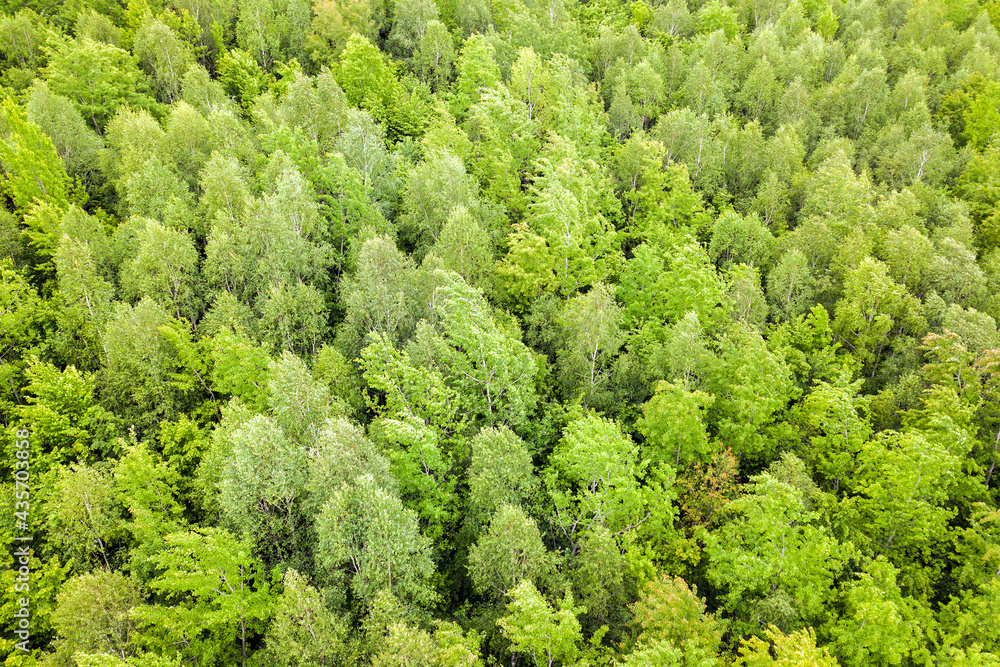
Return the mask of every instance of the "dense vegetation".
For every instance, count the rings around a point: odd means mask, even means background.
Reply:
[[[7,0],[0,18],[0,144],[4,205],[0,213],[0,396],[4,435],[2,655],[6,665],[142,666],[199,665],[632,665],[1000,665],[1000,35],[1000,4],[970,0],[635,0],[312,0]],[[16,649],[14,442],[17,429],[31,431],[31,655]]]

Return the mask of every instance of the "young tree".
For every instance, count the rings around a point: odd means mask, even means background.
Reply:
[[[789,628],[800,628],[823,618],[826,604],[832,594],[831,587],[848,555],[847,551],[819,521],[819,515],[808,508],[805,494],[796,488],[765,473],[755,478],[753,491],[728,505],[733,518],[716,533],[707,536],[707,551],[711,561],[709,577],[713,584],[722,588],[722,607],[737,616],[739,632],[758,632],[762,623],[779,623]]]
[[[371,475],[361,475],[349,484],[345,484],[332,493],[317,519],[316,529],[318,537],[317,561],[331,573],[346,564],[352,593],[360,600],[370,603],[382,590],[391,593],[406,603],[422,607],[430,605],[436,596],[429,583],[434,570],[430,541],[419,532],[416,513],[403,507],[398,497],[378,485]]]
[[[471,286],[487,291],[493,280],[494,271],[493,266],[494,261],[493,250],[487,231],[474,214],[463,205],[458,205],[450,211],[437,239],[430,251],[441,259],[445,268],[458,274]]]
[[[163,455],[155,454],[144,444],[133,444],[127,447],[114,469],[115,491],[121,503],[129,513],[130,519],[125,525],[133,540],[128,566],[133,575],[143,581],[152,578],[153,568],[150,556],[162,550],[165,536],[178,531],[184,527],[184,509],[178,500],[182,490],[181,472],[189,472],[184,464],[172,449],[172,439],[165,434]],[[171,429],[164,427],[163,432],[168,433]],[[178,427],[172,434],[180,433]]]
[[[720,343],[720,360],[711,372],[707,388],[717,397],[708,410],[710,424],[714,424],[722,441],[733,448],[739,458],[766,462],[772,460],[774,441],[766,435],[768,426],[775,423],[790,401],[799,396],[799,389],[793,382],[791,370],[782,358],[767,349],[766,343],[758,332],[741,322],[736,322]]]
[[[379,3],[374,4],[366,0],[321,0],[312,4],[311,32],[306,37],[305,48],[313,62],[321,66],[331,66],[336,63],[350,37],[355,33],[372,40],[379,32],[384,16],[384,10]],[[381,17],[376,7],[381,8]]]
[[[713,403],[716,397],[701,391],[690,391],[671,383],[662,381],[657,384],[654,395],[643,407],[643,416],[637,423],[638,430],[645,436],[643,455],[648,456],[653,466],[667,465],[680,469],[686,468],[689,464],[697,460],[706,461],[712,453],[705,424],[705,412]]]
[[[200,309],[197,304],[195,288],[198,277],[197,251],[190,235],[185,232],[167,228],[150,219],[137,231],[137,252],[122,269],[122,283],[125,293],[133,299],[148,297],[171,309],[176,318],[194,320]]]
[[[488,428],[481,430],[471,442],[471,461],[468,474],[469,493],[466,520],[476,528],[484,526],[500,507],[507,505],[529,509],[538,501],[540,482],[535,475],[531,455],[525,443],[507,427],[502,426],[498,428]]]
[[[531,350],[521,342],[516,324],[500,321],[495,317],[480,291],[470,287],[455,274],[445,274],[441,276],[443,284],[435,290],[433,297],[433,311],[438,323],[433,332],[428,328],[423,331],[429,334],[426,348],[422,345],[421,355],[433,351],[434,356],[426,360],[429,367],[437,366],[456,392],[459,403],[473,423],[489,426],[508,425],[516,428],[525,424],[537,400],[533,380],[537,371],[537,362]],[[415,344],[421,344],[422,335],[419,331]]]
[[[453,38],[445,25],[438,20],[430,20],[427,25],[426,30],[420,39],[418,47],[414,53],[415,64],[423,79],[431,84],[434,89],[440,91],[451,78],[452,70],[455,59]]]
[[[300,559],[308,552],[305,519],[300,513],[307,480],[307,455],[304,448],[291,441],[273,421],[258,414],[230,435],[230,453],[225,462],[220,483],[220,505],[227,520],[269,563]]]
[[[320,592],[311,586],[307,578],[293,569],[287,569],[283,579],[283,591],[275,606],[275,617],[266,635],[266,653],[278,665],[285,667],[318,667],[332,663],[337,664],[349,658],[348,637],[349,628],[343,619],[330,612],[324,604]]]
[[[89,466],[73,464],[70,468],[60,468],[55,487],[57,492],[46,508],[51,541],[82,570],[95,563],[100,563],[109,570],[114,559],[115,543],[121,539],[123,530],[121,512],[114,490],[114,478],[105,470]]]
[[[194,59],[191,49],[172,29],[157,18],[150,17],[139,29],[134,37],[132,50],[139,62],[156,83],[158,95],[163,102],[170,104],[176,101],[181,93],[181,80]]]
[[[72,365],[61,371],[55,366],[35,359],[24,371],[26,384],[22,389],[23,404],[13,412],[24,426],[30,429],[40,450],[33,463],[33,469],[43,471],[50,466],[75,463],[92,464],[112,454],[116,425],[114,416],[103,407],[96,396],[97,381],[92,374],[82,372]]]
[[[743,667],[788,667],[805,664],[817,667],[835,667],[839,664],[826,648],[816,646],[816,635],[812,628],[799,630],[784,636],[777,627],[769,626],[763,635],[770,641],[766,642],[758,637],[743,642],[737,664]]]
[[[137,66],[132,55],[117,47],[84,38],[65,42],[54,50],[44,71],[45,80],[54,92],[71,100],[98,133],[102,133],[106,124],[122,105],[128,105],[134,108],[152,110],[158,108],[149,93],[149,82]]]
[[[593,161],[580,160],[575,143],[560,139],[549,145],[547,155],[538,161],[539,175],[534,182],[530,215],[524,223],[517,225],[509,238],[510,249],[499,270],[508,283],[511,294],[528,303],[545,291],[551,290],[566,298],[615,274],[620,261],[619,240],[610,220],[616,213],[608,182]]]
[[[530,581],[524,580],[510,592],[512,599],[508,606],[509,613],[498,622],[504,633],[510,640],[513,653],[530,653],[536,667],[552,667],[556,664],[564,665],[571,664],[579,654],[582,637],[580,624],[576,617],[580,610],[574,607],[573,595],[568,591],[556,610],[545,600]]]
[[[552,559],[546,549],[535,522],[517,507],[504,504],[499,507],[491,520],[488,528],[469,550],[468,567],[475,589],[480,593],[495,599],[508,595],[523,581],[528,581],[536,586],[545,584],[553,568]]]
[[[544,477],[553,505],[553,523],[574,555],[579,551],[581,536],[597,526],[605,527],[624,542],[657,511],[670,512],[668,508],[653,507],[639,481],[645,462],[639,460],[637,448],[630,438],[622,433],[616,423],[592,415],[578,418],[569,424],[550,458],[551,467]],[[666,481],[672,482],[672,475]]]
[[[71,177],[78,177],[87,187],[92,199],[98,195],[98,188],[104,185],[104,168],[102,164],[104,145],[100,137],[92,127],[88,126],[80,112],[69,99],[52,91],[45,82],[36,79],[29,91],[26,107],[28,118],[52,139],[56,152],[63,161],[67,174]]]
[[[705,599],[697,597],[697,588],[691,586],[681,578],[664,575],[646,584],[638,601],[629,606],[634,616],[633,623],[641,629],[637,642],[637,652],[665,644],[679,651],[684,659],[677,664],[690,665],[718,664],[716,658],[726,624],[716,619],[715,615],[706,612]]]
[[[145,606],[135,612],[138,619],[156,629],[147,632],[143,642],[163,653],[209,661],[229,661],[244,665],[251,656],[251,644],[264,630],[274,613],[275,596],[270,578],[246,546],[224,529],[202,528],[166,535],[166,548],[151,558],[162,572],[149,583],[152,590],[162,595],[166,604]]]
[[[36,205],[45,204],[61,209],[69,205],[69,181],[64,166],[58,156],[51,138],[27,118],[25,111],[8,99],[4,102],[0,115],[4,127],[0,134],[0,164],[3,168],[3,191],[12,201],[17,212],[23,217]],[[33,244],[45,255],[51,255],[59,239],[54,229],[38,229],[27,232]]]
[[[414,247],[414,254],[419,260],[430,246],[437,241],[448,218],[457,207],[461,206],[471,212],[479,209],[477,193],[478,189],[474,179],[467,174],[460,158],[447,151],[435,151],[409,173],[402,201],[403,213],[401,220],[405,234],[404,238]]]
[[[560,319],[565,332],[566,346],[560,355],[560,362],[567,377],[565,386],[568,396],[579,396],[585,404],[606,404],[601,395],[602,386],[609,378],[612,364],[624,337],[621,331],[622,312],[615,299],[613,289],[602,283],[597,283],[585,294],[576,296],[565,303]]]
[[[137,636],[139,629],[132,613],[143,601],[138,583],[119,572],[106,569],[97,569],[92,572],[75,576],[64,584],[57,597],[57,606],[52,616],[52,623],[58,634],[55,644],[59,653],[70,655],[93,652],[113,655],[123,660],[137,655]]]

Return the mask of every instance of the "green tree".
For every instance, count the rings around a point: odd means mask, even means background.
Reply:
[[[82,570],[97,562],[103,563],[104,567],[110,569],[117,543],[123,536],[121,509],[117,501],[112,476],[104,469],[74,464],[69,468],[60,469],[55,485],[56,497],[49,502],[46,508],[51,541]]]
[[[25,369],[26,386],[22,389],[24,404],[18,407],[15,413],[23,425],[31,430],[34,441],[39,450],[32,467],[41,471],[52,465],[76,463],[92,464],[110,455],[114,448],[113,441],[116,430],[115,417],[101,405],[96,396],[96,380],[92,375],[81,372],[72,365],[60,371],[56,366],[34,359],[32,364]]]
[[[161,595],[167,604],[146,606],[136,611],[136,618],[155,627],[154,631],[145,633],[143,643],[162,653],[193,657],[207,661],[224,660],[245,664],[251,656],[251,644],[263,631],[273,615],[275,600],[271,582],[258,561],[252,557],[247,546],[223,529],[202,528],[166,535],[166,549],[151,557],[161,573],[149,583],[150,588]]]
[[[145,429],[162,419],[171,417],[178,408],[189,382],[177,382],[180,369],[175,350],[157,329],[168,322],[169,316],[158,304],[144,297],[135,307],[118,302],[101,335],[108,351],[104,360],[99,392],[105,405],[115,411],[126,423]]]
[[[898,570],[881,558],[867,562],[858,579],[840,587],[844,612],[831,618],[827,632],[832,641],[833,652],[841,664],[848,665],[877,664],[884,665],[899,664],[907,653],[919,648],[918,639],[909,622],[912,618],[910,608],[911,601],[902,597],[897,581]]]
[[[530,509],[538,499],[540,483],[535,475],[531,455],[525,443],[508,427],[482,429],[471,442],[471,459],[468,475],[469,490],[467,520],[477,528],[485,525],[500,507],[506,505]]]
[[[360,428],[341,418],[327,420],[320,432],[313,452],[309,459],[309,469],[307,510],[314,515],[324,505],[333,491],[363,475],[370,475],[376,484],[393,493],[398,492],[398,484],[392,475],[388,459],[365,435]]]
[[[818,382],[798,407],[798,414],[803,424],[803,434],[808,440],[808,446],[803,446],[803,458],[815,471],[817,475],[833,493],[837,493],[842,485],[856,473],[859,462],[858,457],[869,442],[873,432],[867,414],[870,398],[859,396],[862,381],[858,380],[850,384]]]
[[[947,525],[956,512],[947,503],[953,486],[959,478],[959,458],[936,440],[917,433],[885,432],[862,451],[860,469],[852,484],[853,496],[847,506],[857,531],[852,541],[874,556],[883,555],[901,571],[900,584],[904,591],[916,597],[927,596],[932,584],[940,575],[935,564],[925,568],[918,554],[930,552],[948,538]]]
[[[533,186],[530,216],[525,222],[516,226],[509,238],[509,251],[498,271],[508,282],[511,294],[528,303],[545,291],[551,290],[567,298],[617,272],[620,256],[619,241],[611,222],[615,212],[608,182],[593,161],[580,161],[575,144],[561,139],[549,146],[549,154],[538,161],[539,174]]]
[[[799,391],[792,380],[791,370],[782,358],[767,349],[767,344],[757,331],[740,322],[734,324],[720,344],[720,360],[713,369],[707,386],[716,397],[708,412],[710,423],[714,424],[722,441],[733,448],[739,457],[764,462],[771,460],[774,442],[767,434],[768,427],[776,422],[790,401],[798,397]]]
[[[844,296],[837,304],[833,327],[835,332],[842,336],[854,355],[864,363],[868,375],[873,375],[884,354],[907,345],[910,339],[906,335],[921,335],[926,326],[915,299],[901,286],[889,278],[886,265],[870,257],[864,259],[857,267],[849,271],[844,284]]]
[[[744,217],[732,211],[728,211],[719,216],[714,223],[709,254],[720,268],[725,268],[734,263],[742,263],[757,267],[767,266],[770,258],[773,236],[756,216]]]
[[[267,633],[266,640],[268,656],[282,667],[318,667],[348,659],[348,628],[345,622],[327,609],[319,592],[309,584],[308,579],[293,569],[287,569],[283,579],[283,591],[275,606],[275,618]]]
[[[117,47],[83,38],[73,41],[67,41],[52,51],[49,62],[44,71],[45,80],[54,92],[71,100],[99,134],[104,131],[104,127],[121,105],[128,105],[134,108],[156,110],[156,104],[150,95],[148,81],[139,69],[132,55]]]
[[[116,494],[130,516],[124,527],[131,533],[132,539],[128,568],[139,580],[148,580],[152,574],[152,566],[149,557],[163,548],[165,535],[179,531],[184,525],[184,509],[178,501],[183,487],[180,474],[185,466],[171,465],[178,457],[165,446],[162,458],[154,453],[144,444],[133,444],[127,448],[115,467],[114,474]]]
[[[800,630],[783,635],[779,629],[770,625],[764,633],[769,642],[757,637],[744,641],[740,649],[740,656],[737,663],[743,667],[791,667],[805,664],[817,667],[836,667],[839,663],[825,647],[817,647],[815,633],[812,628]]]
[[[409,58],[419,46],[428,29],[429,22],[438,20],[438,9],[437,4],[429,0],[402,0],[396,4],[393,19],[392,28],[387,38],[386,45],[390,53],[399,58]]]
[[[545,483],[552,501],[553,523],[574,556],[579,550],[581,536],[594,527],[603,526],[623,540],[633,535],[655,512],[671,512],[670,508],[654,507],[639,481],[645,462],[638,459],[638,448],[616,423],[591,415],[576,419],[568,425],[550,458],[551,468],[546,472]],[[672,474],[665,481],[672,482]]]
[[[0,377],[7,388],[2,395],[4,401],[17,400],[17,394],[24,383],[24,369],[29,362],[27,351],[41,340],[46,322],[51,320],[52,315],[36,289],[25,275],[14,269],[11,258],[1,258],[0,263],[0,308],[0,331],[2,335],[0,346]]]
[[[511,593],[512,599],[508,606],[509,613],[498,622],[504,633],[510,639],[512,650],[516,653],[531,654],[536,667],[552,667],[556,664],[563,665],[572,664],[579,654],[582,637],[580,624],[576,617],[579,612],[574,606],[572,594],[568,593],[559,603],[558,609],[554,609],[542,596],[530,581],[524,579]]]
[[[716,657],[725,627],[725,622],[717,620],[713,614],[707,613],[704,599],[697,596],[697,588],[690,586],[682,578],[664,575],[646,584],[639,600],[629,607],[634,615],[633,621],[641,630],[637,643],[637,652],[665,644],[679,651],[684,658],[677,664],[690,665],[717,664]]]
[[[552,559],[547,551],[535,522],[517,507],[504,504],[498,508],[486,530],[469,550],[468,563],[469,572],[476,591],[495,599],[509,594],[523,581],[528,581],[537,586],[545,584],[553,567]]]
[[[402,201],[403,213],[401,221],[406,234],[404,238],[414,247],[414,254],[419,259],[433,243],[437,241],[449,216],[459,205],[470,211],[478,210],[477,185],[474,179],[467,174],[460,158],[447,151],[439,151],[429,155],[409,173]]]
[[[361,600],[369,602],[385,589],[407,603],[422,606],[430,605],[436,597],[429,581],[434,571],[430,541],[419,532],[416,513],[403,507],[398,497],[378,486],[375,479],[369,475],[361,475],[350,484],[345,484],[333,492],[317,518],[316,528],[318,537],[317,561],[330,572],[346,565],[352,593]]]
[[[306,39],[305,47],[314,63],[328,66],[336,62],[351,35],[356,33],[371,39],[379,28],[379,24],[384,15],[380,18],[373,3],[363,0],[323,0],[312,3],[312,13],[311,30]]]
[[[707,535],[706,550],[711,560],[709,577],[713,584],[722,588],[722,608],[736,615],[740,622],[737,627],[743,632],[756,632],[762,629],[760,623],[778,623],[790,629],[802,627],[823,618],[826,605],[832,595],[831,587],[849,553],[819,521],[819,514],[809,508],[807,496],[800,490],[765,473],[753,479],[753,491],[730,503],[728,510],[733,518],[716,533]]]
[[[643,324],[663,323],[672,324],[692,312],[703,325],[710,325],[723,316],[720,305],[725,295],[725,288],[703,248],[689,241],[668,250],[645,243],[634,249],[632,258],[626,264],[619,283],[618,295],[622,302],[625,327],[638,330]]]
[[[307,455],[305,449],[290,441],[273,421],[261,415],[257,415],[230,434],[230,453],[225,462],[220,483],[220,504],[226,518],[248,542],[252,543],[268,562],[283,561],[297,557],[308,550],[301,533],[306,530],[300,508],[307,481]]]
[[[58,634],[56,644],[58,652],[70,656],[76,653],[104,653],[113,655],[123,660],[136,655],[138,627],[135,619],[131,618],[131,612],[141,604],[142,596],[137,582],[119,572],[103,569],[98,569],[91,572],[73,577],[63,585],[57,598],[57,605],[52,617],[52,623]]]
[[[57,154],[52,140],[36,125],[28,120],[27,113],[8,99],[4,103],[0,117],[4,126],[0,136],[0,163],[3,167],[3,191],[13,202],[16,210],[23,216],[34,206],[42,203],[62,208],[69,204],[69,184],[65,169]],[[50,255],[58,241],[58,235],[52,230],[39,229],[27,232],[32,242],[42,253]]]
[[[413,260],[399,251],[392,239],[386,236],[367,239],[358,251],[355,275],[345,280],[343,291],[343,298],[346,308],[344,336],[351,338],[352,345],[358,345],[370,331],[391,336],[393,340],[400,341],[409,337],[414,324],[410,310],[409,294],[412,289],[415,267]]]
[[[272,286],[258,302],[261,324],[265,339],[275,351],[281,350],[303,355],[314,355],[319,349],[327,330],[328,312],[323,293],[314,286],[297,281],[291,284],[280,283]]]
[[[446,26],[438,20],[430,20],[414,54],[414,59],[416,67],[420,72],[423,79],[431,83],[436,90],[441,90],[450,79],[455,58],[453,39]]]
[[[483,89],[490,89],[501,84],[501,75],[497,65],[495,47],[483,35],[473,34],[464,43],[456,63],[457,75],[455,85],[455,93],[451,103],[451,112],[459,119],[464,119],[469,110],[479,101]]]
[[[166,103],[173,103],[181,94],[181,80],[194,58],[190,47],[179,38],[171,28],[158,19],[151,17],[140,27],[133,40],[133,52],[143,67],[155,82],[160,99]]]
[[[334,73],[349,102],[353,105],[370,112],[376,121],[385,125],[387,135],[392,141],[403,135],[414,134],[420,123],[409,104],[409,96],[396,77],[394,69],[379,50],[362,36],[355,33],[349,37]]]
[[[69,99],[52,91],[44,81],[37,80],[32,84],[26,106],[28,118],[52,139],[56,152],[63,161],[67,174],[71,177],[78,177],[87,188],[93,200],[104,183],[104,169],[102,164],[104,143],[92,127],[88,126],[80,112]]]
[[[458,274],[470,285],[488,291],[494,274],[493,265],[494,261],[493,250],[486,230],[474,214],[463,205],[458,205],[449,212],[446,220],[431,251],[441,259],[445,268]]]
[[[164,227],[154,220],[147,220],[137,233],[137,252],[123,268],[121,280],[125,293],[135,299],[149,297],[172,310],[175,317],[194,319],[199,310],[196,300],[197,263],[198,259],[195,245],[189,234]]]
[[[251,55],[265,71],[270,71],[279,61],[303,57],[304,53],[303,49],[311,17],[310,4],[299,0],[240,0],[236,5],[236,23],[235,30],[237,42],[241,48]]]
[[[585,294],[576,296],[566,302],[559,320],[565,331],[566,346],[560,356],[560,362],[567,377],[566,388],[568,396],[581,396],[585,405],[605,403],[601,399],[602,386],[609,378],[612,364],[624,337],[620,329],[622,317],[621,309],[616,302],[612,288],[602,283],[597,283]]]
[[[662,381],[657,384],[654,395],[643,407],[643,416],[637,423],[638,428],[645,438],[643,449],[644,456],[648,456],[653,465],[668,465],[682,469],[695,460],[707,460],[711,453],[705,422],[705,410],[713,404],[714,396],[701,391],[690,391],[671,383]]]
[[[520,332],[515,322],[504,321],[494,316],[480,291],[467,285],[456,274],[443,274],[441,286],[434,291],[433,311],[437,319],[437,327],[418,330],[414,350],[417,360],[431,352],[433,356],[424,358],[427,366],[438,367],[457,395],[457,400],[470,420],[481,425],[497,426],[503,424],[516,428],[525,424],[537,401],[533,380],[537,371],[537,362],[531,350],[521,342]]]

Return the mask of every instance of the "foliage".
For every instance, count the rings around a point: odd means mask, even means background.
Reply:
[[[461,665],[992,665],[1000,662],[1000,531],[1000,1],[613,0],[13,0],[0,6],[0,447],[2,574],[0,661],[7,665],[124,666]],[[17,647],[22,593],[30,602],[30,652]]]

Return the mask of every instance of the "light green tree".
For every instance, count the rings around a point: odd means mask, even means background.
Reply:
[[[637,423],[638,428],[645,438],[642,450],[643,456],[648,456],[653,466],[666,464],[682,469],[695,460],[707,460],[712,453],[705,422],[705,411],[713,404],[714,396],[698,390],[692,391],[665,381],[657,383],[654,395],[643,407],[643,416]]]
[[[580,624],[576,617],[579,610],[574,607],[572,593],[567,593],[556,610],[542,596],[530,581],[524,579],[511,593],[512,599],[508,606],[508,614],[498,622],[504,633],[510,639],[513,652],[530,654],[536,667],[549,667],[572,664],[579,654],[582,637]]]
[[[567,298],[586,288],[615,274],[620,264],[619,239],[608,217],[615,215],[608,179],[600,173],[594,161],[580,161],[575,144],[560,139],[549,146],[549,154],[538,161],[539,176],[533,186],[530,214],[526,221],[516,226],[509,238],[509,251],[499,268],[500,275],[508,281],[510,292],[520,300],[529,302],[545,291],[551,290]]]
[[[220,482],[220,504],[225,517],[244,539],[256,546],[257,552],[263,554],[269,562],[295,558],[307,550],[306,541],[302,534],[305,528],[300,509],[307,481],[307,455],[305,449],[290,440],[273,421],[262,415],[257,415],[230,434],[229,454],[226,459]]]
[[[136,655],[138,624],[130,613],[143,602],[139,584],[120,572],[104,569],[97,569],[91,572],[73,577],[64,584],[57,597],[57,606],[52,615],[52,623],[58,634],[56,645],[58,653],[69,656],[78,653],[103,653],[113,655],[123,660]]]
[[[191,48],[168,26],[159,19],[151,17],[138,29],[133,40],[132,52],[155,82],[160,99],[166,103],[172,103],[181,95],[181,80],[194,59]]]
[[[151,589],[163,596],[165,604],[147,605],[134,612],[137,619],[156,629],[148,633],[143,642],[162,654],[210,660],[230,661],[242,665],[251,657],[251,642],[262,633],[273,615],[275,599],[270,579],[247,546],[225,530],[214,528],[203,528],[166,535],[166,549],[151,557],[161,573],[149,583]]]
[[[782,358],[770,351],[761,335],[755,330],[743,323],[737,321],[720,343],[720,359],[711,372],[707,387],[716,398],[709,409],[709,423],[714,425],[722,442],[731,447],[740,457],[764,462],[771,459],[774,443],[765,433],[768,426],[776,422],[790,401],[799,396],[799,389],[793,382],[791,370]]]
[[[68,98],[53,92],[44,81],[36,80],[30,89],[26,108],[29,120],[40,128],[52,139],[56,152],[63,161],[68,176],[80,178],[87,187],[93,199],[97,193],[97,189],[102,186],[104,181],[102,162],[103,142],[94,129],[88,125],[79,111]]]
[[[528,581],[537,586],[544,586],[553,569],[551,554],[547,551],[535,522],[521,510],[514,506],[502,504],[493,516],[487,529],[481,534],[479,540],[469,549],[468,564],[469,572],[477,592],[496,599],[508,594],[523,581]]]
[[[784,636],[777,627],[769,626],[764,633],[769,642],[757,637],[744,641],[740,649],[740,657],[736,663],[742,667],[791,667],[801,665],[808,665],[818,667],[836,667],[839,663],[825,647],[817,647],[815,631],[811,628],[798,630]]]
[[[567,377],[567,394],[581,396],[585,405],[602,403],[600,392],[610,376],[611,367],[624,338],[620,328],[622,313],[611,287],[599,282],[585,294],[576,296],[566,302],[560,317],[560,322],[564,328],[566,345],[559,360]]]
[[[442,276],[443,284],[434,291],[432,308],[438,323],[433,332],[428,328],[418,333],[414,348],[422,356],[433,350],[434,357],[426,360],[428,366],[437,366],[457,395],[457,400],[470,420],[481,425],[495,426],[503,424],[518,427],[525,424],[538,399],[533,382],[538,367],[533,353],[522,341],[516,323],[502,320],[495,316],[480,291],[467,285],[456,274],[446,274]],[[424,335],[428,335],[427,346],[417,347]]]
[[[719,665],[716,656],[727,624],[706,611],[705,599],[697,597],[697,588],[691,586],[681,578],[663,575],[658,579],[649,582],[643,587],[639,600],[629,606],[634,616],[633,622],[641,629],[634,653],[645,654],[651,657],[661,651],[669,656],[671,648],[678,653],[676,665]],[[631,663],[644,664],[636,658],[632,658]]]
[[[752,492],[730,503],[728,510],[733,518],[717,532],[707,536],[707,551],[711,560],[709,579],[724,590],[721,606],[738,617],[740,631],[760,631],[760,623],[780,623],[792,629],[823,618],[826,605],[832,595],[832,585],[849,553],[819,521],[819,515],[808,508],[805,494],[796,488],[765,473],[755,479]]]
[[[137,233],[137,252],[122,270],[122,283],[125,293],[134,299],[149,297],[172,310],[175,317],[193,319],[199,310],[196,302],[197,266],[198,259],[195,245],[189,234],[162,226],[156,220],[146,220],[144,225]]]
[[[336,664],[349,658],[348,639],[348,627],[344,620],[327,609],[320,593],[311,585],[306,577],[293,569],[287,569],[283,579],[283,591],[275,606],[275,616],[266,636],[266,654],[282,667],[319,667],[323,665]]]
[[[48,64],[43,72],[45,80],[54,92],[71,100],[99,134],[103,132],[105,124],[118,110],[122,104],[141,109],[156,109],[156,104],[149,93],[149,82],[138,67],[132,55],[126,51],[111,45],[84,38],[65,42],[53,50]]]
[[[469,490],[467,520],[476,527],[484,526],[501,506],[507,505],[529,509],[537,502],[541,483],[535,475],[531,455],[525,443],[507,427],[482,429],[471,442],[471,460],[468,475]]]
[[[3,168],[3,191],[13,202],[16,211],[23,216],[39,203],[62,209],[69,205],[69,181],[64,167],[56,152],[52,139],[36,125],[29,121],[24,109],[7,99],[0,110],[0,114],[4,127],[0,134],[0,164]],[[29,225],[28,235],[33,245],[46,255],[51,255],[59,239],[57,231],[51,228],[32,228],[29,221],[25,223]]]
[[[569,545],[574,555],[579,551],[581,536],[591,529],[602,525],[623,541],[631,536],[657,511],[671,512],[669,508],[653,507],[639,481],[646,462],[639,459],[637,446],[614,422],[592,415],[575,419],[567,426],[550,459],[551,468],[545,473],[545,483],[552,501],[553,523],[564,541]],[[672,483],[672,474],[666,481]]]
[[[403,507],[398,497],[380,487],[371,475],[361,475],[350,484],[345,484],[333,492],[317,518],[316,530],[318,538],[317,561],[330,572],[346,566],[352,592],[360,599],[370,602],[382,591],[387,591],[409,604],[426,607],[434,601],[435,594],[429,582],[434,570],[429,540],[419,532],[416,513]]]
[[[55,486],[58,494],[48,504],[46,509],[50,539],[65,554],[74,560],[76,567],[83,571],[93,564],[100,563],[110,570],[117,544],[123,536],[122,513],[114,489],[114,479],[105,469],[75,464],[70,467],[60,469]]]

